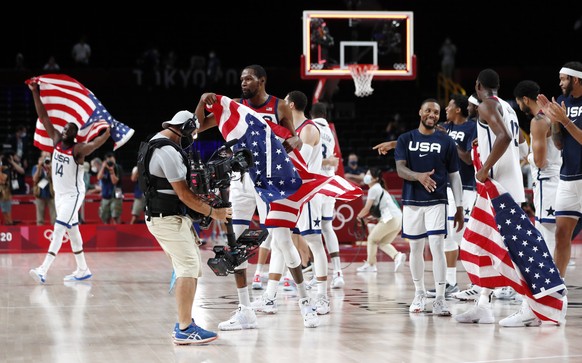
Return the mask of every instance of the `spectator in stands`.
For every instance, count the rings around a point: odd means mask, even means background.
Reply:
[[[123,171],[121,165],[117,164],[114,152],[107,152],[103,163],[98,173],[97,178],[100,182],[101,186],[101,202],[99,210],[100,217],[103,223],[121,224],[121,220],[123,196],[122,187],[122,177]]]
[[[366,168],[359,166],[358,161],[358,155],[353,152],[348,155],[348,162],[346,166],[344,166],[344,178],[355,183],[362,186],[364,185],[363,180],[367,170]]]
[[[11,193],[14,195],[23,195],[29,193],[25,180],[25,169],[22,164],[18,155],[12,150],[4,151],[4,156],[3,165],[8,165],[8,171],[10,174],[10,181]]]
[[[439,50],[439,54],[442,56],[441,63],[441,72],[443,76],[452,80],[455,67],[455,61],[457,50],[456,46],[449,37],[446,37]]]
[[[2,153],[0,156],[0,207],[3,217],[4,225],[14,225],[12,218],[11,210],[12,208],[11,202],[12,198],[10,173],[11,165],[8,163],[7,156]]]
[[[45,222],[45,214],[48,209],[50,219],[50,224],[54,225],[56,218],[56,212],[51,172],[52,162],[51,158],[52,154],[46,151],[42,151],[37,164],[33,166],[32,171],[33,188],[32,188],[35,199],[36,213],[36,224],[39,225],[49,224]]]
[[[387,123],[385,131],[386,137],[386,141],[397,140],[398,136],[406,131],[404,127],[402,118],[400,113],[397,112],[393,115],[391,120]]]
[[[43,66],[43,71],[48,72],[55,73],[59,73],[60,71],[60,66],[57,64],[56,59],[55,57],[51,55],[48,59],[47,63]]]
[[[207,64],[207,82],[211,87],[221,80],[223,73],[221,65],[221,61],[214,50],[209,52]]]
[[[138,180],[138,167],[134,166],[132,170],[131,176],[131,180],[134,184],[134,199],[132,207],[132,215],[131,219],[130,224],[135,224],[138,220],[144,213],[145,201],[145,197],[139,185]]]
[[[90,58],[92,54],[90,45],[87,42],[87,37],[83,34],[78,41],[72,48],[71,54],[75,65],[78,66],[89,66]]]
[[[21,163],[25,170],[28,170],[29,165],[31,164],[29,147],[30,141],[27,133],[27,129],[25,125],[21,124],[16,127],[16,128],[14,133],[8,135],[6,139],[6,143],[16,154],[19,158],[20,163]]]
[[[15,61],[15,70],[22,71],[27,71],[28,69],[25,64],[24,59],[23,53],[20,53],[20,52],[16,54]]]
[[[102,166],[103,162],[99,157],[95,157],[90,161],[89,178],[89,183],[86,184],[87,194],[101,194],[101,184],[99,180],[95,183],[91,183],[92,175],[96,178],[98,173]]]

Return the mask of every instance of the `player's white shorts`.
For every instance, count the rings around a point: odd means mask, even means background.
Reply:
[[[403,215],[402,238],[406,238],[414,240],[427,237],[430,235],[435,235],[446,234],[447,214],[447,204],[438,204],[436,205],[419,207],[421,206],[403,205]]]
[[[267,207],[265,202],[260,197],[255,190],[253,182],[249,175],[245,174],[242,181],[239,180],[240,174],[238,173],[233,173],[233,179],[230,185],[229,200],[232,204],[233,214],[232,220],[233,224],[250,225],[250,224],[256,209],[258,213],[261,225],[264,225],[267,214]]]
[[[324,195],[320,196],[322,203],[322,220],[327,220],[332,221],[334,217],[336,199],[332,197]]]
[[[578,218],[582,217],[582,180],[575,180],[569,181],[559,180],[556,195],[556,216],[562,216],[566,217],[570,216],[573,218]]]
[[[78,219],[79,211],[84,201],[85,193],[56,193],[54,198],[55,202],[56,214],[56,222],[69,228],[73,226],[78,224]]]
[[[293,229],[293,233],[298,234],[304,235],[317,234],[321,234],[321,195],[316,194],[311,200],[304,205],[300,215],[297,223],[297,227]]]
[[[451,188],[447,188],[448,204],[448,227],[447,236],[445,240],[445,251],[454,251],[460,246],[463,234],[465,230],[466,223],[468,222],[470,214],[475,202],[477,194],[475,190],[467,190],[463,189],[463,198],[464,220],[465,224],[463,228],[460,232],[456,232],[456,228],[454,226],[454,216],[456,212],[456,206],[453,194]]]
[[[555,223],[556,201],[556,197],[559,180],[559,176],[557,175],[550,178],[539,180],[534,180],[533,187],[533,199],[535,210],[535,220],[541,223]]]

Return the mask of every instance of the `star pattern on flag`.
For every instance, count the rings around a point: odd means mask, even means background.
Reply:
[[[248,173],[252,180],[259,195],[267,204],[275,200],[283,199],[297,191],[301,184],[301,180],[297,171],[294,167],[289,167],[292,163],[280,142],[274,142],[274,137],[271,133],[267,133],[268,129],[267,125],[259,122],[255,122],[254,118],[248,116],[243,119],[246,121],[248,130],[243,137],[239,138],[239,142],[234,146],[234,150],[245,148],[251,152],[254,158],[253,167],[248,169]],[[268,137],[272,137],[271,142],[267,142]]]
[[[563,282],[559,274],[554,267],[553,261],[541,234],[535,227],[522,209],[511,205],[509,193],[505,193],[496,198],[492,199],[493,206],[496,211],[495,219],[498,224],[498,228],[503,240],[508,246],[509,252],[513,260],[520,268],[524,279],[530,287],[532,294],[537,294],[549,288],[562,284]],[[503,220],[503,224],[498,222]],[[539,243],[530,243],[534,241]]]

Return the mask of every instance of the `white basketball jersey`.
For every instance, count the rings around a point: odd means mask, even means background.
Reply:
[[[497,97],[495,97],[503,109],[502,114],[504,123],[512,138],[511,142],[505,152],[499,159],[491,169],[489,177],[499,182],[518,204],[526,201],[525,196],[522,171],[521,172],[519,149],[519,136],[520,130],[518,120],[516,113],[510,105],[505,101]],[[493,145],[496,139],[495,133],[489,127],[479,119],[477,128],[478,130],[478,149],[481,162],[484,163],[491,151]]]
[[[335,145],[336,145],[334,135],[327,121],[323,118],[316,118],[312,120],[319,128],[320,132],[320,136],[322,147],[322,159],[325,159],[334,155]],[[332,176],[335,175],[337,167],[327,165],[322,167],[321,174],[328,176]]]
[[[74,159],[73,152],[75,145],[65,150],[61,142],[59,142],[54,149],[52,159],[52,180],[55,193],[63,194],[72,193],[85,193],[85,185],[83,176],[84,172],[82,165],[78,165]]]
[[[557,149],[552,140],[551,136],[546,137],[546,158],[547,162],[546,166],[540,169],[536,166],[534,162],[533,153],[528,154],[528,160],[530,164],[531,171],[532,177],[536,180],[541,180],[549,178],[555,176],[559,175],[562,162],[561,152]]]
[[[309,172],[316,173],[321,173],[321,167],[323,158],[322,151],[322,144],[321,131],[319,141],[314,147],[311,154],[309,160],[305,160]],[[306,120],[295,130],[299,136],[302,130],[305,125],[310,124],[314,125],[319,131],[319,128],[311,120]]]

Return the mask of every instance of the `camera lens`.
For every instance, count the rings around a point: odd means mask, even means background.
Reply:
[[[47,165],[51,163],[51,159],[47,157],[46,159],[45,157],[44,164],[45,164]]]
[[[107,160],[107,165],[110,167],[114,165],[114,162],[110,160],[108,162]]]

